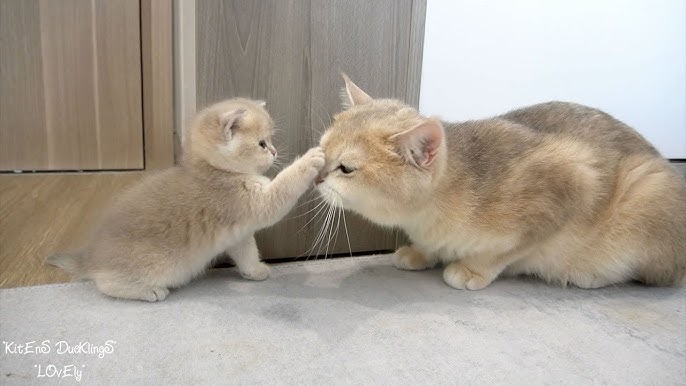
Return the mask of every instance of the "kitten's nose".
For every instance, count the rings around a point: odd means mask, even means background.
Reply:
[[[271,145],[268,146],[269,150],[276,159],[277,154],[277,150]]]
[[[318,185],[325,181],[326,175],[327,174],[321,173],[315,178],[315,185]]]

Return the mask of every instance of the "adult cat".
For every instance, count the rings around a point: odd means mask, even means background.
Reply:
[[[350,107],[335,116],[334,122],[320,140],[328,161],[317,181],[320,194],[332,204],[337,203],[381,225],[403,228],[413,245],[399,248],[394,254],[394,263],[399,269],[419,270],[431,267],[441,260],[447,265],[443,274],[444,281],[454,288],[475,290],[484,288],[501,274],[533,274],[551,282],[594,288],[635,279],[651,285],[674,285],[683,283],[686,266],[686,187],[682,178],[654,148],[633,129],[601,111],[572,103],[552,102],[519,109],[494,118],[457,123],[446,123],[420,115],[417,110],[397,100],[373,99],[344,76]]]

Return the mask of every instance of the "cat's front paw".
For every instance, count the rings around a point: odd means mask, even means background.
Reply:
[[[325,163],[325,155],[321,147],[314,147],[307,151],[298,161],[300,165],[301,170],[311,178],[314,179],[319,173],[323,167]]]
[[[425,255],[410,246],[402,246],[393,254],[393,263],[396,268],[404,270],[423,270],[431,267],[431,265],[428,261]]]
[[[458,289],[479,290],[484,288],[489,285],[491,281],[476,273],[465,266],[460,262],[453,262],[444,269],[443,277],[445,282],[452,287]]]
[[[240,271],[242,277],[249,280],[260,281],[267,279],[270,275],[270,267],[266,264],[262,262],[258,263],[250,266]]]

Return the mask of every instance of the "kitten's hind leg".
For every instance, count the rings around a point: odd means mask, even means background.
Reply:
[[[404,270],[422,270],[434,267],[437,261],[436,259],[431,259],[425,254],[416,249],[414,246],[404,246],[396,250],[393,256],[393,263],[396,268]]]
[[[260,261],[259,252],[257,248],[254,236],[251,236],[234,246],[228,249],[227,252],[236,264],[241,275],[243,277],[247,279],[259,281],[267,279],[270,274],[270,269],[268,265]]]
[[[163,287],[138,284],[120,280],[113,275],[105,274],[94,274],[93,280],[97,288],[104,294],[116,298],[136,300],[142,300],[152,302],[161,301],[165,299],[169,293],[169,289]]]

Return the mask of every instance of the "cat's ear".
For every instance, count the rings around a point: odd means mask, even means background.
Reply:
[[[233,135],[235,130],[238,128],[240,119],[243,117],[247,110],[239,109],[223,113],[220,118],[220,123],[225,137],[227,141],[230,140]]]
[[[392,136],[389,138],[395,142],[400,154],[408,160],[412,164],[419,167],[427,167],[433,162],[444,139],[444,132],[442,124],[437,119],[430,119],[406,131]]]
[[[256,100],[255,102],[261,107],[265,108],[267,104],[267,102],[263,100]]]
[[[343,93],[341,93],[343,104],[346,108],[357,105],[365,104],[371,102],[373,99],[350,80],[350,78],[346,74],[342,73],[342,76],[345,82],[345,88]]]

